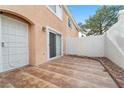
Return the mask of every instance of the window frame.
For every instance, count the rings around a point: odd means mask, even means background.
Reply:
[[[63,17],[64,19],[63,15],[64,17],[63,12],[62,6],[59,5],[59,6],[62,10],[62,17],[59,16],[57,12],[58,11],[57,8],[57,4],[56,7],[56,12],[53,11],[49,6],[48,4],[47,7],[58,19],[59,17],[59,20],[63,21]]]
[[[67,24],[68,22],[68,27],[72,29],[72,24],[73,24],[71,19],[69,18],[68,17],[68,21]]]
[[[49,4],[48,7],[53,13],[54,11],[55,15],[57,11],[57,6],[55,4],[55,12],[50,6]],[[53,5],[52,4],[52,6],[53,6]]]

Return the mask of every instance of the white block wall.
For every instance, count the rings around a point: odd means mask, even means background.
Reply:
[[[121,11],[119,14],[118,22],[115,24],[107,31],[105,39],[105,57],[109,58],[110,60],[119,66],[124,69],[124,11]]]
[[[66,46],[66,54],[77,55],[85,56],[94,57],[103,57],[104,55],[104,35],[102,36],[91,36],[87,37],[75,38],[69,38],[71,37],[67,38],[67,42],[65,43],[67,43]]]
[[[124,56],[123,51],[121,54],[121,51],[110,41],[112,40],[106,39],[105,42],[105,46],[106,44],[105,49],[105,57],[109,58],[110,60],[122,68],[124,68]]]
[[[124,69],[124,10],[122,10],[119,14],[118,22],[111,27],[105,34],[106,35],[100,36],[92,36],[80,38],[67,38],[66,51],[67,54],[76,55],[84,56],[95,57],[106,57],[108,58],[113,62],[119,66]]]

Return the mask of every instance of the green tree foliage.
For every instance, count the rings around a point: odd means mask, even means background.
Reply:
[[[124,6],[102,6],[101,8],[97,10],[95,15],[91,16],[90,16],[88,20],[85,20],[85,24],[81,24],[81,22],[79,26],[81,27],[81,29],[82,33],[86,33],[87,36],[92,35],[101,35],[109,29],[113,24],[117,22],[118,18],[117,18],[119,10],[120,10],[124,9]]]

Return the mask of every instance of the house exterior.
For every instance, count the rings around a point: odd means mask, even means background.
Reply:
[[[78,37],[78,33],[80,29],[73,18],[67,7],[67,6],[56,5],[36,6],[30,5],[32,6],[10,6],[8,5],[4,6],[0,5],[0,40],[1,44],[0,51],[0,72],[6,71],[9,70],[27,65],[38,65],[48,61],[66,54],[66,38],[69,37]]]

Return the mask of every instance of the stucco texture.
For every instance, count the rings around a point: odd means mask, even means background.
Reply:
[[[63,16],[63,21],[61,20],[50,11],[47,7],[48,6],[32,6],[34,5],[28,6],[10,6],[5,6],[0,5],[0,11],[4,12],[3,13],[3,14],[7,14],[10,15],[10,14],[18,19],[22,19],[26,21],[29,25],[29,63],[32,65],[38,65],[43,63],[47,61],[47,41],[46,32],[41,30],[43,26],[47,27],[48,26],[56,30],[57,31],[62,33],[63,37],[63,52],[65,55],[65,50],[66,46],[65,48],[66,37],[78,37],[78,31],[74,31],[74,24],[72,29],[68,28],[67,22],[68,20],[69,15],[64,11]]]

